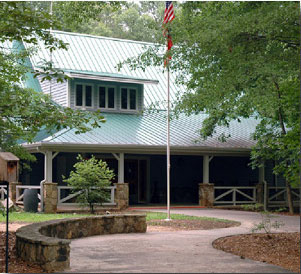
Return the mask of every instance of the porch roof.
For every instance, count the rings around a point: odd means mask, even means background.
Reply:
[[[42,134],[36,138],[36,142],[32,144],[24,144],[27,149],[32,150],[39,148],[43,150],[72,151],[76,152],[85,151],[129,152],[146,153],[165,153],[166,149],[166,110],[154,113],[146,113],[142,115],[107,113],[103,114],[107,121],[101,127],[82,134],[76,134],[74,129],[70,129],[62,130],[52,135],[46,136]],[[241,122],[234,121],[230,122],[229,128],[224,126],[218,126],[213,136],[205,140],[200,139],[199,131],[204,120],[208,115],[202,114],[188,116],[181,114],[178,119],[173,119],[170,124],[171,132],[170,138],[171,142],[171,152],[188,154],[195,153],[221,153],[248,154],[255,143],[251,136],[258,122],[253,118],[241,120]],[[226,142],[219,141],[219,137],[222,133],[225,136],[231,135]]]

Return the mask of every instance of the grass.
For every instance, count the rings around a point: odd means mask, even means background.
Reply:
[[[58,219],[71,218],[91,216],[91,214],[49,214],[39,213],[19,212],[13,212],[9,214],[9,222],[30,222],[28,223],[41,222],[46,221],[54,219]],[[191,216],[180,214],[171,214],[171,219],[176,220],[205,220],[223,222],[231,222],[230,220],[222,219],[207,217],[201,217]],[[146,221],[158,220],[167,219],[167,213],[156,212],[147,212]],[[0,214],[0,222],[5,222],[7,217]]]
[[[13,213],[9,213],[9,222],[31,222],[29,223],[48,221],[48,220],[57,219],[71,218],[80,217],[91,216],[88,214],[49,214],[39,213],[19,212],[11,212]],[[1,214],[0,215],[0,222],[4,222],[6,221],[6,217]]]
[[[221,219],[210,217],[199,217],[186,215],[180,214],[171,214],[170,217],[174,220],[206,220],[210,221],[227,222],[234,222],[226,219]],[[155,212],[147,212],[146,215],[147,213],[146,221],[159,220],[168,218],[167,217],[167,213]]]

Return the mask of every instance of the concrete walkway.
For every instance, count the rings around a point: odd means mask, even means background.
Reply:
[[[260,214],[240,211],[208,209],[175,209],[170,212],[175,213],[197,216],[205,216],[229,219],[242,222],[242,226],[229,228],[209,230],[182,231],[178,232],[148,232],[144,234],[121,234],[97,236],[73,240],[71,244],[71,269],[66,272],[96,273],[144,273],[148,272],[159,273],[226,273],[292,273],[282,268],[261,262],[254,261],[247,259],[242,259],[238,256],[233,255],[213,248],[212,243],[215,239],[226,236],[235,234],[250,233],[250,229],[254,223],[261,220]],[[283,220],[286,224],[280,231],[293,232],[300,231],[300,217],[280,216],[278,220]],[[167,212],[164,210],[155,210]]]

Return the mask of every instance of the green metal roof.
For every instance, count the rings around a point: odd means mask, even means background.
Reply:
[[[133,82],[154,84],[158,84],[160,82],[157,80],[147,79],[143,78],[139,78],[131,76],[121,74],[117,73],[107,73],[91,71],[68,70],[67,70],[64,70],[65,73],[70,75],[76,78],[77,77],[87,77],[91,76],[96,77],[92,79],[97,79],[97,77],[102,80],[107,80],[111,79],[113,81],[122,81],[122,80],[126,81],[133,83]]]
[[[75,149],[79,147],[89,147],[93,150],[109,147],[117,148],[143,148],[145,152],[149,152],[153,149],[160,149],[165,150],[166,144],[166,111],[162,111],[154,113],[147,113],[143,115],[123,114],[118,114],[108,113],[104,114],[106,121],[101,127],[82,134],[76,134],[74,129],[63,130],[48,137],[41,137],[34,146],[47,146],[58,147],[62,150],[72,147]],[[175,150],[178,148],[188,152],[195,150],[202,151],[206,150],[223,151],[231,150],[235,151],[248,151],[256,142],[250,137],[258,122],[254,119],[245,119],[240,122],[232,121],[229,128],[222,126],[217,127],[216,132],[213,136],[205,140],[195,141],[200,139],[199,130],[204,120],[207,116],[203,114],[188,116],[182,114],[179,118],[171,120],[171,148]],[[223,133],[226,135],[231,134],[231,137],[225,142],[219,141],[218,136]]]
[[[145,79],[159,81],[158,85],[145,85],[144,92],[144,106],[149,106],[153,103],[160,102],[159,107],[164,110],[166,106],[161,102],[166,100],[167,84],[167,75],[163,71],[163,62],[161,67],[147,67],[144,72],[142,69],[132,70],[126,65],[119,71],[116,69],[118,64],[132,57],[136,57],[152,44],[150,43],[96,36],[58,31],[52,31],[53,35],[58,38],[69,44],[68,50],[59,49],[52,53],[52,60],[55,67],[67,71],[74,71],[83,73],[88,72],[92,72],[101,75],[117,75],[124,77],[135,79]],[[39,45],[40,50],[31,59],[33,66],[38,69],[41,65],[41,60],[50,60],[49,50],[45,48],[41,41]],[[170,79],[170,87],[171,101],[176,100],[176,93],[184,88],[175,86],[175,75],[171,72]]]

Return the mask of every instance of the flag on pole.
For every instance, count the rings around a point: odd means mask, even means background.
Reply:
[[[168,23],[172,21],[175,17],[174,12],[172,1],[166,1],[166,6],[164,14],[164,18],[162,28],[163,26],[163,34],[167,39],[167,57],[164,61],[164,66],[167,66],[168,62],[171,58],[171,56],[169,53],[169,52],[173,45],[171,36],[170,31],[170,30],[168,27]]]
[[[164,61],[164,66],[166,67],[167,65],[167,216],[166,220],[168,221],[171,220],[170,215],[170,118],[170,83],[170,79],[168,63],[171,58],[171,56],[169,52],[173,45],[170,32],[170,28],[168,28],[168,23],[170,23],[175,17],[173,7],[173,5],[171,1],[166,1],[166,6],[164,14],[164,18],[162,26],[163,28],[163,34],[167,39],[167,56]]]
[[[167,23],[172,21],[175,17],[173,7],[172,1],[166,1],[166,6],[165,10],[164,15],[163,25],[166,25]]]

